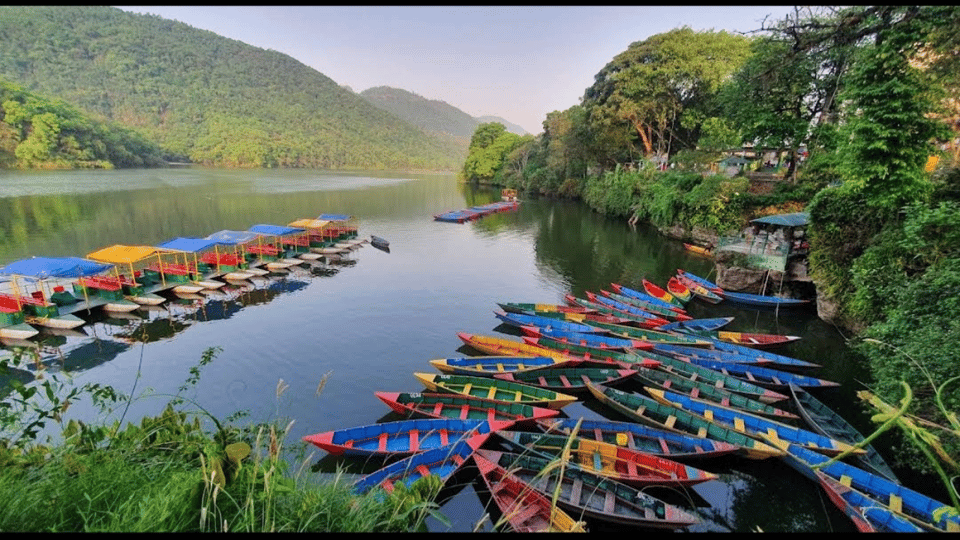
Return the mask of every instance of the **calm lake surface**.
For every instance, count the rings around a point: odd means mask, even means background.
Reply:
[[[0,265],[31,256],[82,256],[112,244],[157,245],[178,236],[201,237],[223,229],[244,230],[260,222],[280,225],[325,213],[350,214],[360,219],[360,238],[377,235],[391,241],[389,254],[367,245],[338,263],[320,264],[200,301],[170,302],[166,309],[138,310],[133,318],[94,317],[73,336],[42,334],[35,339],[47,370],[69,372],[77,385],[96,381],[137,397],[123,418],[125,422],[158,412],[186,381],[208,347],[222,348],[184,395],[221,419],[242,410],[250,421],[294,421],[285,445],[292,447],[312,433],[399,419],[373,393],[377,391],[423,391],[414,372],[433,372],[428,360],[472,354],[456,336],[459,331],[507,338],[518,334],[494,317],[498,302],[563,303],[563,296],[608,288],[611,281],[638,289],[644,276],[663,286],[678,267],[712,278],[713,265],[649,228],[631,229],[625,222],[600,216],[578,202],[526,199],[517,211],[497,214],[466,224],[436,222],[435,214],[499,200],[499,191],[460,184],[453,176],[394,173],[337,173],[297,170],[218,170],[186,168],[157,170],[0,173]],[[722,476],[720,480],[701,484],[685,492],[653,488],[650,493],[699,512],[702,522],[689,531],[854,531],[853,526],[814,484],[777,460],[724,459],[691,464]],[[816,394],[866,432],[872,427],[854,396],[868,377],[860,359],[847,350],[841,333],[809,312],[776,314],[693,302],[687,309],[693,317],[735,316],[728,329],[798,335],[803,338],[782,353],[823,365],[814,375],[844,384]],[[476,483],[466,481],[441,508],[451,525],[430,521],[431,531],[491,530]],[[374,470],[377,464],[334,458],[315,448],[303,474],[324,477],[342,467],[350,477]],[[563,410],[570,417],[623,419],[597,403],[576,403]],[[92,406],[80,403],[69,411],[77,419],[93,414]]]

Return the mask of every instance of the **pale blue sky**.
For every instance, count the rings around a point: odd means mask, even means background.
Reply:
[[[117,6],[126,11],[152,14],[171,19],[261,48],[283,52],[357,92],[376,86],[389,86],[413,92],[426,98],[444,101],[473,116],[497,115],[535,134],[542,131],[542,122],[550,111],[564,110],[577,103],[597,72],[632,43],[685,25],[695,30],[721,30],[745,32],[759,29],[765,16],[777,21],[793,11],[793,6],[636,6],[632,7],[463,6]]]

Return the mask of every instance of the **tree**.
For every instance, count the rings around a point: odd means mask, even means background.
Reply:
[[[596,75],[594,84],[586,90],[582,102],[597,140],[611,141],[616,140],[624,141],[624,127],[632,128],[632,141],[640,140],[639,150],[645,158],[673,153],[685,147],[695,147],[699,126],[695,122],[682,126],[679,121],[687,110],[701,110],[702,117],[713,116],[714,97],[720,85],[746,58],[749,52],[747,38],[723,32],[697,32],[684,27],[631,44],[626,51],[618,55]]]

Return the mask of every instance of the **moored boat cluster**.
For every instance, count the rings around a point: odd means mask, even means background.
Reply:
[[[314,218],[297,220],[285,226],[257,224],[244,231],[222,230],[201,238],[178,237],[156,246],[136,245],[111,245],[81,257],[33,257],[12,262],[0,268],[0,341],[6,345],[22,343],[37,335],[42,328],[66,331],[83,326],[87,321],[77,315],[88,315],[100,311],[115,314],[164,305],[170,298],[199,299],[230,284],[244,283],[253,278],[286,273],[293,267],[312,264],[319,260],[328,261],[346,256],[369,240],[358,238],[358,220],[352,216],[337,214],[324,214]]]
[[[697,510],[656,497],[645,489],[658,486],[678,488],[719,479],[709,468],[712,458],[731,455],[753,460],[781,459],[818,484],[861,531],[960,531],[960,519],[950,507],[903,486],[876,450],[850,425],[811,394],[837,384],[809,374],[819,365],[767,350],[796,341],[795,337],[721,331],[733,318],[692,319],[683,307],[691,298],[708,299],[683,289],[682,270],[666,290],[644,280],[642,291],[611,283],[614,292],[588,293],[586,299],[568,295],[565,304],[502,302],[494,315],[511,330],[512,338],[461,333],[457,336],[477,355],[430,360],[437,373],[418,372],[413,375],[426,388],[417,392],[380,391],[376,397],[406,419],[318,433],[303,438],[332,455],[383,457],[384,467],[355,481],[354,492],[389,491],[433,474],[446,484],[471,476],[481,482],[500,530],[582,532],[601,522],[645,528],[686,529],[698,523]],[[565,406],[591,400],[614,419],[573,418],[564,413]]]

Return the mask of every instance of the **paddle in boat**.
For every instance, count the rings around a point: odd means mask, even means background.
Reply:
[[[733,454],[739,451],[739,447],[729,443],[654,428],[639,423],[579,418],[549,418],[536,421],[537,425],[545,432],[579,437],[603,442],[657,456],[665,457],[674,460],[700,460],[714,458]]]
[[[560,409],[576,401],[576,397],[559,392],[539,387],[491,378],[446,374],[414,373],[415,377],[431,392],[446,392],[485,398],[508,402],[525,404],[552,409]]]
[[[438,476],[442,483],[446,483],[472,456],[476,450],[480,448],[489,436],[489,432],[458,440],[452,444],[417,453],[386,466],[357,480],[353,486],[353,491],[358,494],[363,494],[379,487],[390,494],[398,483],[408,487],[421,478],[433,475]]]
[[[636,486],[658,485],[665,486],[689,486],[720,478],[717,475],[658,456],[593,439],[557,434],[537,433],[506,430],[497,430],[496,437],[502,440],[515,452],[522,453],[531,451],[536,452],[551,460],[568,455],[565,459],[588,471],[628,484]]]
[[[713,423],[703,417],[657,401],[643,395],[625,392],[604,386],[588,384],[588,388],[601,403],[634,420],[658,428],[703,438],[708,438],[729,443],[739,447],[738,454],[750,459],[763,459],[782,456],[784,451],[733,429]]]
[[[306,436],[302,439],[333,455],[382,456],[402,456],[449,445],[459,440],[486,433],[508,428],[513,422],[489,422],[485,420],[466,420],[443,418],[445,419],[416,419],[396,421],[323,432]]]
[[[679,507],[668,504],[636,488],[572,465],[562,468],[548,467],[550,460],[531,454],[518,454],[488,450],[478,450],[478,455],[510,471],[533,488],[548,497],[556,496],[557,504],[575,516],[585,516],[612,523],[648,528],[680,529],[695,524],[699,521],[694,515]]]
[[[545,532],[586,532],[583,523],[575,520],[561,509],[552,504],[552,500],[542,493],[531,488],[526,482],[497,464],[487,459],[481,453],[475,453],[473,459],[490,496],[503,518],[495,524],[499,529],[520,533]]]
[[[440,393],[375,392],[376,396],[398,414],[407,417],[448,418],[464,420],[485,420],[489,422],[512,421],[519,425],[530,424],[540,419],[557,416],[560,411],[517,403],[499,401],[458,394]]]

